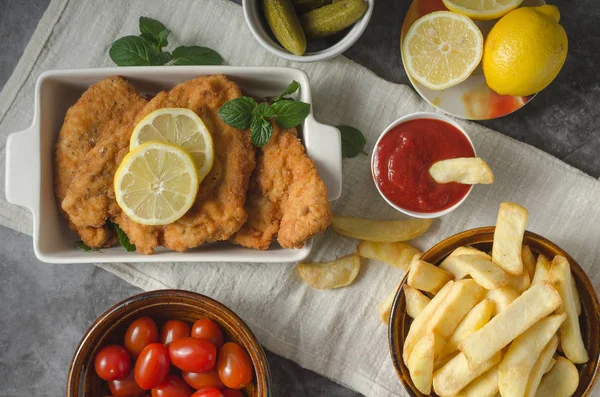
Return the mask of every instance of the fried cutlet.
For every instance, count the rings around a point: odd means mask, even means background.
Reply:
[[[285,248],[301,248],[307,239],[320,232],[324,231],[331,222],[331,210],[327,198],[326,186],[319,176],[312,160],[308,157],[295,129],[282,130],[274,123],[272,139],[259,151],[256,169],[252,174],[246,207],[249,216],[248,220],[234,236],[232,241],[245,247],[264,250],[268,248],[275,234],[280,245]]]
[[[101,141],[108,138],[123,125],[130,124],[147,101],[140,96],[135,88],[120,77],[116,76],[107,78],[89,87],[75,104],[68,110],[62,127],[59,134],[55,149],[54,182],[55,193],[61,205],[70,187],[81,167],[84,166],[85,158],[92,149]],[[86,244],[92,247],[103,247],[112,245],[116,239],[114,231],[106,226],[103,222],[93,226],[85,225],[81,226],[70,223],[70,227],[76,232]]]

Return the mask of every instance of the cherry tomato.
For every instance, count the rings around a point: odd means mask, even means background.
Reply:
[[[222,391],[216,388],[206,388],[197,391],[190,397],[224,397],[224,395]]]
[[[125,378],[116,380],[108,381],[108,387],[112,395],[116,397],[137,396],[145,391],[137,385],[133,375],[133,371],[130,371],[128,375]]]
[[[217,364],[217,369],[219,376],[222,381],[228,388],[237,389],[241,389],[250,383],[253,378],[253,366],[250,358],[245,350],[239,345],[233,342],[228,342],[220,349]]]
[[[200,319],[195,322],[192,327],[191,336],[195,338],[203,339],[207,339],[211,341],[218,350],[223,346],[224,342],[224,337],[222,331],[216,323],[209,319]]]
[[[95,358],[95,369],[98,376],[104,380],[109,381],[126,377],[130,370],[131,366],[131,360],[128,353],[122,346],[116,345],[109,345],[102,348],[97,354]]]
[[[223,397],[243,397],[243,395],[239,390],[231,389],[224,389],[226,390],[222,390]]]
[[[167,379],[170,367],[169,353],[167,347],[159,343],[152,343],[145,347],[140,354],[136,362],[134,372],[134,376],[137,383],[141,388],[146,390],[154,388]]]
[[[134,359],[138,357],[141,351],[148,345],[152,343],[158,342],[159,338],[158,329],[155,322],[150,317],[142,317],[135,320],[128,328],[125,334],[124,341],[124,346]]]
[[[160,337],[160,341],[167,346],[173,341],[178,339],[182,337],[189,337],[191,333],[190,326],[186,323],[182,321],[178,320],[169,320],[162,326]]]
[[[152,397],[189,397],[192,395],[192,391],[190,387],[179,377],[174,375],[169,375],[167,379],[159,385],[156,388],[152,389]]]
[[[183,371],[196,373],[208,371],[215,366],[217,351],[214,345],[208,340],[189,337],[185,337],[176,340],[171,343],[168,348],[169,354],[172,364]]]
[[[216,370],[212,368],[212,370],[206,372],[200,373],[187,372],[183,371],[182,376],[183,380],[189,385],[195,389],[200,389],[212,387],[219,388],[223,388],[224,386]]]

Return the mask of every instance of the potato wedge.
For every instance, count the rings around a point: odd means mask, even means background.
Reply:
[[[479,255],[491,261],[491,256],[475,248],[463,246],[457,248],[447,257],[443,260],[439,267],[449,272],[454,275],[455,280],[464,279],[468,274],[465,269],[460,266],[457,262],[456,257],[463,255]]]
[[[465,316],[483,297],[485,290],[473,280],[462,280],[456,281],[448,294],[445,298],[438,306],[431,317],[428,324],[427,330],[445,338],[450,337],[458,325]]]
[[[545,346],[548,344],[566,318],[566,314],[557,314],[545,318],[539,321],[515,339],[510,345],[499,366],[498,380],[499,384],[499,389],[502,396],[507,397],[523,396],[526,390],[530,373],[537,360]]]
[[[469,336],[459,346],[459,350],[463,352],[467,358],[471,368],[477,368],[483,363],[506,346],[534,324],[554,311],[561,303],[560,296],[554,287],[545,281],[526,291],[480,329]]]
[[[450,281],[432,298],[430,302],[413,321],[404,342],[403,353],[403,360],[406,364],[410,355],[415,345],[426,333],[428,323],[431,317],[438,306],[446,297],[455,282]]]
[[[361,241],[357,247],[358,254],[365,258],[378,260],[386,264],[400,269],[406,271],[408,270],[412,259],[415,255],[421,256],[422,252],[408,244],[400,242],[386,243],[367,241]]]
[[[535,397],[571,397],[575,392],[579,383],[579,374],[574,364],[566,358],[557,355],[554,365],[550,371],[543,376],[535,395]]]
[[[574,277],[571,277],[573,293],[576,308],[577,316],[581,315],[582,308],[579,294],[576,283]]]
[[[494,310],[493,315],[494,316],[506,309],[515,299],[519,297],[519,293],[518,293],[509,287],[505,287],[501,288],[487,291],[485,298],[493,302],[494,306]]]
[[[523,262],[521,254],[523,237],[528,218],[528,212],[526,208],[510,202],[502,202],[500,206],[493,240],[492,261],[502,268],[505,272],[511,275],[521,275],[523,272]]]
[[[488,299],[484,299],[470,310],[459,324],[449,339],[442,354],[442,356],[453,353],[458,350],[458,345],[470,335],[488,323],[494,312],[494,303]]]
[[[535,271],[533,281],[532,279],[531,285],[537,284],[543,281],[551,282],[551,274],[550,276],[551,265],[550,261],[543,255],[539,254],[537,259]]]
[[[380,242],[394,242],[411,240],[421,235],[427,231],[432,223],[432,219],[415,219],[392,221],[377,221],[359,218],[354,218],[338,216],[332,216],[332,227],[337,233],[361,240]]]
[[[524,397],[534,397],[541,382],[545,369],[553,357],[557,349],[559,342],[559,338],[555,334],[544,348],[540,354],[530,373],[526,391]]]
[[[552,369],[556,362],[556,359],[552,358],[549,363],[545,370],[544,371],[545,374],[549,372]]]
[[[418,290],[409,286],[408,284],[403,287],[406,301],[406,310],[408,315],[413,319],[417,317],[424,309],[429,303],[432,300],[426,296]]]
[[[490,184],[494,182],[494,176],[488,165],[483,159],[475,157],[465,157],[463,158],[456,158],[444,160],[436,162],[430,167],[429,172],[430,176],[438,183],[447,183],[454,182],[464,184]]]
[[[567,318],[560,328],[560,342],[562,350],[568,359],[575,364],[582,364],[588,361],[589,357],[582,339],[574,293],[573,290],[572,277],[569,263],[565,257],[557,255],[552,261],[551,270],[551,276],[553,284],[559,293],[563,303],[558,308],[557,313],[566,313]]]
[[[507,285],[506,286],[511,288],[519,293],[519,294],[523,292],[528,289],[531,284],[529,273],[527,271],[523,271],[523,274],[516,276],[509,276]]]
[[[508,275],[498,266],[496,264],[480,255],[461,255],[456,257],[457,266],[462,266],[473,279],[481,286],[489,290],[503,287],[508,283],[509,279]]]
[[[521,254],[524,268],[526,269],[530,280],[534,280],[533,279],[535,272],[536,261],[534,256],[529,246],[525,245],[522,247]]]
[[[397,289],[390,292],[378,307],[378,314],[383,323],[387,325],[389,324],[390,315]]]
[[[433,333],[428,333],[417,342],[411,354],[407,364],[411,378],[416,388],[423,394],[430,394],[432,385],[433,370],[435,350],[435,337]]]
[[[331,262],[322,263],[298,264],[297,269],[302,279],[309,285],[317,289],[323,290],[344,287],[351,284],[358,275],[360,268],[360,258],[358,254],[353,254],[338,259]]]
[[[498,365],[496,365],[470,383],[454,397],[495,397],[499,391],[498,382]]]
[[[415,257],[411,262],[407,280],[407,284],[412,287],[420,290],[430,292],[435,294],[449,281],[453,279],[452,274],[429,263]]]
[[[498,352],[482,363],[474,370],[470,369],[467,359],[463,353],[460,353],[435,373],[433,377],[433,386],[434,390],[439,396],[444,397],[454,396],[464,388],[472,381],[500,362],[502,352]]]

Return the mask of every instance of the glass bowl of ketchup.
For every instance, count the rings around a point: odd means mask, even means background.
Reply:
[[[436,161],[460,157],[476,157],[474,144],[463,128],[452,119],[444,115],[431,112],[418,112],[399,118],[386,128],[379,138],[373,151],[371,164],[373,179],[381,196],[394,208],[412,217],[425,218],[435,218],[447,214],[462,204],[470,193],[472,185],[453,183],[438,184],[429,174],[429,169]]]

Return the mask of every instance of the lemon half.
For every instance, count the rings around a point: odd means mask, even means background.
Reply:
[[[483,50],[483,37],[481,32],[471,19],[463,15],[447,11],[440,11],[431,13],[417,20],[410,28],[405,36],[402,49],[405,66],[409,74],[421,84],[433,90],[440,90],[454,86],[468,78],[481,61]]]
[[[184,108],[162,108],[151,113],[141,120],[135,127],[130,140],[130,149],[134,149],[146,142],[153,141],[161,141],[180,146],[191,155],[197,167],[199,184],[212,169],[214,158],[214,153],[212,137],[208,129],[200,117],[190,109]]]
[[[180,218],[191,208],[195,201],[199,183],[196,166],[190,154],[178,146],[163,142],[152,141],[143,144],[128,153],[121,163],[115,174],[114,184],[116,199],[118,204],[127,216],[136,222],[145,225],[165,225],[173,222]]]
[[[516,8],[524,1],[522,0],[443,0],[444,5],[451,11],[465,15],[474,19],[483,20],[489,20],[499,18]]]

